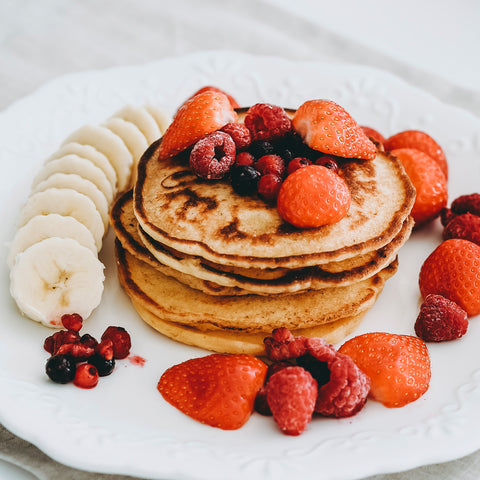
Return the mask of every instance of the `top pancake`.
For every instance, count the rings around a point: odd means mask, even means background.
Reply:
[[[374,160],[347,160],[339,165],[339,174],[346,182],[350,190],[352,199],[350,210],[344,218],[335,224],[311,229],[298,229],[283,221],[275,208],[256,196],[244,197],[236,194],[227,180],[209,181],[197,177],[189,168],[188,163],[181,155],[162,161],[158,161],[158,147],[161,140],[150,146],[140,161],[134,195],[134,210],[140,226],[153,239],[180,252],[198,256],[219,264],[245,268],[297,268],[344,260],[383,247],[399,233],[413,205],[416,192],[399,161],[379,150]]]

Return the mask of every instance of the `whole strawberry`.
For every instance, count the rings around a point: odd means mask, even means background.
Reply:
[[[327,154],[348,158],[374,159],[376,155],[376,146],[368,137],[357,123],[344,108],[332,101],[319,99],[307,101],[297,109],[292,121],[295,131],[300,134],[306,144],[311,148]]]
[[[417,337],[380,332],[374,332],[360,335],[349,340],[340,347],[339,352],[351,357],[356,364],[371,380],[370,396],[390,408],[398,408],[416,400],[428,390],[431,375],[430,360],[427,348],[424,342]]]
[[[240,428],[248,419],[252,411],[257,393],[263,385],[267,371],[267,365],[256,357],[240,354],[235,355],[217,354],[212,354],[206,356],[185,361],[166,370],[160,379],[157,388],[165,400],[185,414],[198,421],[222,429],[231,430]]]
[[[415,332],[419,338],[425,341],[438,342],[452,340],[462,337],[467,332],[468,324],[467,313],[460,306],[440,295],[431,294],[427,296],[425,300],[421,306],[419,314],[415,323]]]
[[[266,389],[267,391],[267,402],[274,419],[282,432],[288,435],[300,435],[306,428],[311,421],[315,406],[317,397],[317,383],[310,373],[301,367],[297,366],[292,366],[283,368],[272,375],[268,381]]]
[[[430,294],[436,294],[441,295],[455,302],[466,311],[469,317],[480,313],[480,246],[463,239],[448,239],[441,243],[428,257],[422,265],[419,276],[419,285],[421,293],[424,299]]]

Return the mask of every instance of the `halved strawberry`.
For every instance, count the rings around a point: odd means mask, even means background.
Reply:
[[[238,117],[225,94],[209,90],[196,95],[184,103],[177,112],[172,122],[164,134],[159,149],[159,159],[162,160],[177,154],[193,144],[201,138],[208,134],[220,129],[229,122],[235,122]]]
[[[265,363],[253,356],[242,354],[233,355],[221,354],[213,354],[185,361],[166,370],[160,379],[157,387],[164,399],[185,414],[202,423],[226,430],[239,429],[248,419],[253,409],[256,394],[263,385],[268,368]]]
[[[301,105],[296,112],[292,121],[294,129],[300,134],[306,144],[313,149],[332,155],[348,158],[375,159],[376,153],[376,146],[367,136],[355,120],[340,106],[331,100],[310,100]]]
[[[413,336],[378,332],[374,332],[357,336],[347,341],[340,347],[339,352],[351,357],[356,364],[364,373],[370,377],[371,383],[370,397],[390,408],[401,407],[417,399],[427,391],[431,377],[430,360],[428,350],[424,342],[420,339]]]
[[[225,94],[229,100],[232,107],[233,108],[239,108],[240,106],[234,97],[225,91],[219,88],[214,86],[209,85],[201,88],[193,94],[190,98],[191,98],[197,95],[206,91],[220,92],[221,93]]]

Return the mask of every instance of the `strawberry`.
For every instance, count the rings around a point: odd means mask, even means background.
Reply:
[[[416,400],[427,391],[431,377],[430,360],[426,344],[420,339],[414,336],[377,332],[360,335],[349,340],[340,347],[339,352],[351,357],[356,364],[371,379],[371,387],[369,396],[389,408],[401,407]]]
[[[446,157],[440,145],[430,136],[424,132],[416,130],[406,130],[398,133],[386,139],[383,144],[386,151],[389,151],[402,148],[411,148],[419,150],[431,156],[439,166],[447,179],[448,179],[448,166]]]
[[[294,116],[292,121],[294,129],[303,139],[308,146],[315,150],[342,157],[351,158],[374,159],[376,155],[376,146],[367,136],[356,122],[343,108],[332,101],[326,100],[312,100],[306,102],[299,107]]]
[[[417,225],[425,224],[440,215],[441,210],[447,205],[448,196],[447,181],[442,171],[436,162],[428,155],[418,150],[410,148],[403,148],[390,151],[390,153],[399,159],[416,190],[416,198],[411,213]]]
[[[383,144],[385,141],[385,137],[380,133],[376,130],[370,127],[366,126],[361,126],[362,129],[365,134],[374,141]]]
[[[220,92],[206,91],[193,97],[182,105],[177,112],[172,122],[164,134],[159,149],[159,159],[162,160],[179,153],[199,140],[206,135],[220,129],[229,122],[235,122],[238,118],[236,113],[233,109],[226,95]]]
[[[166,370],[160,379],[157,388],[165,400],[185,414],[202,423],[226,430],[239,429],[248,419],[253,409],[255,398],[257,393],[263,385],[267,371],[267,365],[255,357],[243,354],[234,355],[220,354],[212,354],[206,356],[185,361]]]
[[[222,93],[226,95],[233,109],[234,108],[238,108],[240,107],[235,98],[223,90],[217,87],[213,86],[204,86],[194,93],[190,98],[192,98],[197,95],[206,91],[216,92],[218,93]]]
[[[463,239],[448,239],[441,243],[427,258],[421,268],[419,276],[419,285],[421,293],[424,299],[430,294],[442,295],[450,300],[455,302],[466,311],[469,317],[480,313],[480,246],[470,241]]]
[[[301,367],[297,366],[290,366],[281,369],[272,375],[268,381],[266,388],[267,402],[274,419],[281,431],[285,434],[295,436],[300,434],[306,429],[312,418],[316,402],[318,389],[316,381],[311,374]]]
[[[346,215],[350,207],[351,199],[349,188],[343,179],[333,171],[325,167],[317,165],[309,165],[295,171],[285,179],[280,189],[277,200],[277,209],[282,218],[296,227],[305,228],[317,227],[338,222]]]
[[[425,341],[438,342],[452,340],[462,337],[466,332],[468,328],[468,322],[467,313],[460,306],[440,295],[431,294],[427,296],[421,306],[420,311],[415,323],[415,332],[419,338]]]

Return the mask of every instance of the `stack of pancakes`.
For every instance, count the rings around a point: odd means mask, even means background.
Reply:
[[[263,340],[274,328],[286,327],[297,335],[320,336],[335,344],[354,330],[365,314],[373,305],[385,283],[396,271],[398,250],[409,237],[414,223],[410,215],[416,192],[399,161],[379,150],[375,160],[346,160],[339,165],[339,172],[350,188],[352,203],[348,214],[339,223],[312,229],[299,229],[283,222],[275,207],[254,196],[246,197],[236,194],[227,180],[209,181],[199,178],[189,169],[188,162],[182,155],[163,161],[157,160],[159,140],[150,146],[139,163],[135,189],[118,198],[111,212],[111,221],[117,237],[116,244],[117,263],[120,281],[143,320],[165,335],[184,343],[219,352],[263,354]]]

